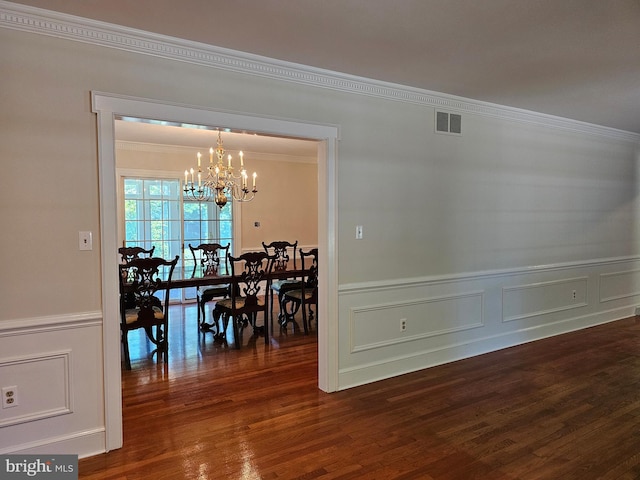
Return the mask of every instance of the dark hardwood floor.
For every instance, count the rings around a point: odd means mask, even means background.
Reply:
[[[123,373],[124,448],[79,461],[80,479],[441,479],[563,479],[640,479],[640,322],[631,318],[421,371],[332,394],[317,390],[317,338],[298,333],[276,334],[269,346],[245,333],[243,349],[237,350],[214,343],[211,335],[198,336],[195,325],[195,307],[173,307],[170,360],[166,368],[148,359],[144,340],[132,352],[133,371]]]

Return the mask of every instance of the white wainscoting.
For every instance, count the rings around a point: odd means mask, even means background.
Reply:
[[[640,302],[640,258],[633,257],[502,271],[343,285],[339,289],[339,390],[571,331],[631,316]],[[102,358],[102,320],[100,312],[0,321],[0,387],[17,385],[20,397],[20,406],[0,410],[0,453],[74,453],[84,457],[105,452],[105,432]],[[400,329],[403,320],[407,329]]]
[[[45,352],[41,354],[7,359],[3,359],[0,364],[0,377],[3,387],[20,386],[19,391],[14,397],[14,407],[0,409],[0,427],[41,420],[59,415],[69,414],[73,413],[70,379],[71,350],[57,352]],[[42,395],[45,390],[47,395]]]
[[[599,302],[607,302],[617,300],[628,299],[640,296],[640,271],[636,269],[633,270],[619,271],[608,273],[603,273],[600,275],[599,290]]]
[[[17,453],[50,454],[78,454],[84,457],[105,451],[104,395],[103,386],[102,320],[100,312],[83,313],[5,321],[0,322],[0,387],[15,386],[18,392],[18,406],[0,409],[0,454]]]
[[[343,389],[532,341],[632,316],[640,300],[640,260],[638,256],[457,275],[439,276],[339,286],[339,388]]]

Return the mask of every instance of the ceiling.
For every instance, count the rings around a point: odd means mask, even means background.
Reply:
[[[216,148],[218,132],[215,126],[181,125],[127,117],[126,119],[120,117],[115,120],[115,132],[117,140],[125,142],[190,147],[194,149],[194,158],[198,150],[208,159],[208,152],[211,147]],[[221,138],[224,150],[237,156],[237,152],[241,151],[250,156],[254,154],[263,154],[285,156],[291,160],[316,162],[317,156],[317,142],[313,140],[287,138],[267,135],[244,131],[232,132],[226,129],[221,131]]]
[[[632,132],[640,133],[640,0],[248,0],[110,0],[18,0],[15,2],[296,63],[364,77],[572,119]]]

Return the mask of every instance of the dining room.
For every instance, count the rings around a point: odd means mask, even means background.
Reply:
[[[292,257],[291,266],[300,265],[301,253],[318,247],[318,202],[317,141],[237,131],[220,126],[184,124],[133,117],[120,116],[115,118],[115,150],[117,185],[117,224],[118,246],[153,248],[152,256],[169,259],[179,256],[177,272],[182,276],[192,271],[200,261],[193,249],[196,245],[219,244],[230,246],[220,255],[239,256],[248,252],[264,251],[264,245],[277,241],[295,242],[295,248],[286,253]],[[207,339],[206,330],[192,338],[191,333],[201,329],[192,327],[186,340],[187,324],[200,323],[199,296],[201,286],[177,286],[170,290],[171,327],[168,340],[179,345],[196,344],[190,348],[205,348],[224,337],[218,332]],[[207,175],[211,176],[218,160],[233,168],[241,186],[243,169],[249,172],[249,197],[239,198],[231,189],[224,204],[212,196],[205,197],[192,191],[203,184]],[[132,363],[155,361],[148,342],[143,335],[133,338]],[[202,306],[203,322],[211,322],[213,303]],[[292,321],[289,326],[291,335],[304,331],[298,321]],[[237,335],[229,328],[229,344],[239,346]],[[172,354],[186,357],[192,352],[172,347]],[[288,334],[287,329],[277,324],[275,342],[281,333]],[[272,306],[278,315],[280,308],[278,300]],[[223,257],[226,273],[230,268]]]

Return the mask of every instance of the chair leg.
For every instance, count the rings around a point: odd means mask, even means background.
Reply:
[[[294,327],[294,331],[298,326],[295,320],[295,316],[299,310],[301,305],[298,301],[295,301],[283,294],[283,298],[281,303],[282,313],[282,320],[280,323],[281,329],[286,329],[289,322],[293,323]]]
[[[236,349],[240,349],[241,339],[240,329],[238,325],[238,321],[237,316],[234,315],[232,318],[232,323],[234,334],[235,347]]]
[[[121,334],[121,337],[123,346],[125,361],[125,367],[127,370],[131,370],[131,365],[129,349],[128,342],[128,332],[124,330]]]
[[[216,330],[213,336],[218,340],[226,342],[227,340],[227,328],[229,325],[229,317],[222,314],[223,313],[214,306],[211,312],[211,316],[213,317],[213,326]]]
[[[201,331],[202,322],[201,321],[202,316],[201,311],[204,307],[201,302],[201,298],[199,294],[197,297],[197,325],[198,331]]]
[[[269,317],[268,313],[265,309],[264,314],[264,323],[263,321],[264,327],[264,337],[265,345],[269,345],[269,331],[268,329]]]
[[[169,351],[168,334],[168,328],[169,326],[167,321],[166,320],[162,328],[163,329],[162,344],[163,358],[165,363],[168,364],[169,362],[169,354],[168,349]]]
[[[269,294],[270,310],[270,322],[271,334],[273,334],[273,328],[274,312],[273,303],[274,291],[271,287],[270,290]],[[265,326],[266,328],[266,324],[265,322]]]
[[[161,359],[166,363],[168,363],[168,323],[166,322],[161,325],[149,326],[143,327],[146,333],[148,340],[156,346],[154,353],[156,353],[158,363]]]
[[[301,307],[303,320],[303,326],[305,335],[309,334],[308,326],[307,309],[307,305],[306,305],[303,300]]]
[[[216,297],[203,297],[199,300],[198,307],[198,327],[201,332],[212,332],[216,337],[220,333],[218,321],[220,314],[216,315],[216,307],[214,307],[213,312],[213,323],[206,323],[206,304],[212,301],[217,300]]]
[[[284,301],[285,301],[284,297],[284,293],[283,291],[279,291],[277,296],[278,296],[279,309],[278,318],[278,323],[281,327],[284,323],[286,326],[286,307]]]

